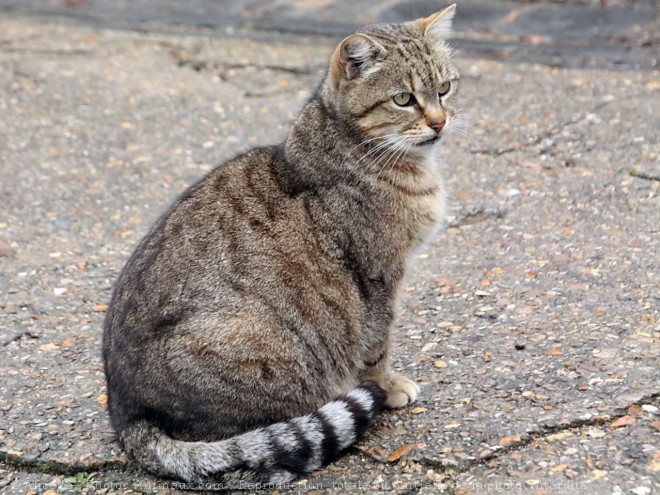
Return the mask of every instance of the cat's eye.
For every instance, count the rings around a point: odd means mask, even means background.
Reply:
[[[439,92],[439,96],[442,97],[446,95],[449,91],[451,87],[451,84],[448,80],[440,85],[438,92]]]
[[[410,106],[415,104],[416,100],[414,96],[410,93],[403,92],[397,94],[393,97],[393,101],[400,106]]]

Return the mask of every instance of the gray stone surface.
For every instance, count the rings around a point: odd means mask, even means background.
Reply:
[[[464,105],[473,123],[467,137],[455,134],[445,141],[444,156],[453,198],[449,225],[420,252],[407,280],[397,329],[396,366],[419,382],[423,392],[415,407],[382,415],[363,443],[328,468],[281,492],[343,493],[376,491],[406,493],[652,494],[660,490],[660,253],[660,74],[654,70],[631,71],[604,62],[580,69],[525,63],[526,58],[498,60],[475,53],[461,59]],[[277,142],[322,75],[334,40],[318,35],[259,34],[252,28],[235,24],[233,32],[208,31],[205,27],[163,25],[146,33],[5,12],[0,19],[0,490],[4,493],[130,493],[179,493],[179,489],[141,473],[120,452],[106,417],[100,347],[102,313],[119,270],[148,227],[178,193],[219,162],[254,145]],[[275,18],[288,23],[298,7],[300,23],[323,1],[256,3],[258,8],[281,8]],[[333,17],[348,13],[343,2],[326,2]],[[652,37],[655,20],[636,31],[637,40]]]

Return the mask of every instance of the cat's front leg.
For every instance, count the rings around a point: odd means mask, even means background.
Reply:
[[[415,401],[420,391],[419,387],[415,382],[400,374],[393,371],[390,366],[389,361],[389,349],[386,348],[375,363],[369,363],[369,367],[363,371],[360,377],[362,381],[367,380],[373,380],[377,382],[379,386],[387,392],[387,397],[386,406],[390,408],[401,408]]]

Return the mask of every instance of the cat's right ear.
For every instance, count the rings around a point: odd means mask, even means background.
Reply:
[[[369,36],[362,34],[353,34],[344,39],[336,48],[331,58],[331,65],[330,69],[333,85],[335,89],[339,87],[340,81],[343,79],[350,81],[365,73],[387,54],[385,48]]]

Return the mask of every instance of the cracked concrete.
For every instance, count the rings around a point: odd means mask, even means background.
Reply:
[[[660,437],[658,190],[660,90],[658,72],[559,68],[510,60],[497,61],[470,56],[460,58],[464,106],[473,119],[469,136],[450,135],[442,148],[452,201],[447,226],[417,256],[405,285],[396,333],[395,366],[421,384],[422,394],[413,408],[383,414],[363,441],[337,462],[280,493],[337,493],[378,491],[404,493],[652,494],[659,489]],[[335,40],[322,36],[263,38],[185,28],[173,34],[113,30],[5,13],[0,19],[0,200],[0,489],[4,493],[180,493],[180,488],[139,472],[122,454],[107,420],[100,354],[100,327],[112,284],[130,252],[158,215],[176,195],[215,164],[254,145],[277,142],[318,81]]]

